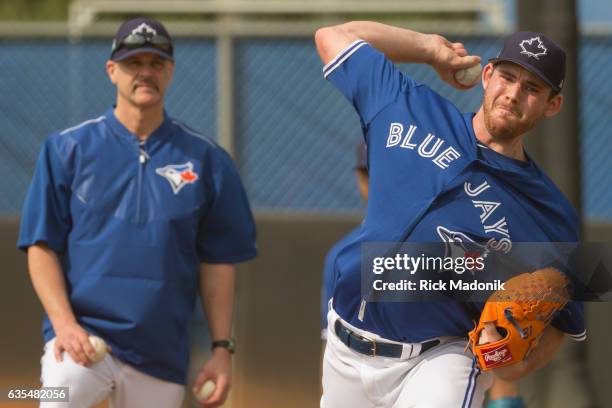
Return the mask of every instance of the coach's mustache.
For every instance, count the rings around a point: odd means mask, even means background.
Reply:
[[[154,87],[157,90],[159,90],[158,85],[152,78],[141,78],[143,79],[138,79],[134,84],[132,90],[134,90],[140,86],[146,85]]]

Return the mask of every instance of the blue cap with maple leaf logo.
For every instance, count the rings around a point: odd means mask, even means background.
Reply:
[[[111,60],[116,61],[121,61],[136,54],[143,53],[151,53],[156,54],[168,60],[173,60],[173,44],[170,35],[162,23],[156,20],[148,18],[134,18],[123,23],[119,28],[112,43],[111,56]]]
[[[565,72],[565,66],[566,56],[565,52],[561,47],[541,33],[522,31],[513,34],[507,38],[501,51],[497,57],[488,60],[493,63],[507,61],[515,63],[535,74],[539,77],[556,92],[560,92],[563,87]]]

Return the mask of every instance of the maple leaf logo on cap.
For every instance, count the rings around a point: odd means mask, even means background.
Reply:
[[[544,44],[541,40],[539,36],[535,37],[525,40],[521,41],[519,45],[522,49],[521,54],[527,55],[528,57],[532,57],[539,61],[539,56],[543,56],[547,55],[547,49]]]
[[[157,34],[156,30],[145,23],[142,23],[133,30],[132,29],[132,34],[139,34],[145,36],[153,36]]]

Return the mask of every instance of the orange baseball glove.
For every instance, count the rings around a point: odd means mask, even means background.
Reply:
[[[481,314],[480,320],[476,327],[469,333],[470,346],[479,363],[480,367],[484,371],[509,365],[522,361],[537,344],[544,330],[560,310],[566,305],[570,298],[569,288],[571,283],[564,274],[553,268],[543,268],[530,273],[523,273],[512,278],[504,283],[504,288],[497,291],[489,297]],[[479,344],[480,337],[485,325],[490,323],[494,324],[503,338],[486,344]]]

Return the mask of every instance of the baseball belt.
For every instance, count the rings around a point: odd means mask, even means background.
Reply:
[[[413,354],[414,344],[401,344],[381,342],[370,339],[356,333],[346,326],[339,319],[335,321],[334,330],[341,342],[351,349],[359,353],[369,356],[381,356],[385,357],[398,358],[402,357],[403,351],[405,346],[411,346],[410,358],[413,358],[440,344],[441,340],[434,339],[419,343],[421,347],[418,353]]]

